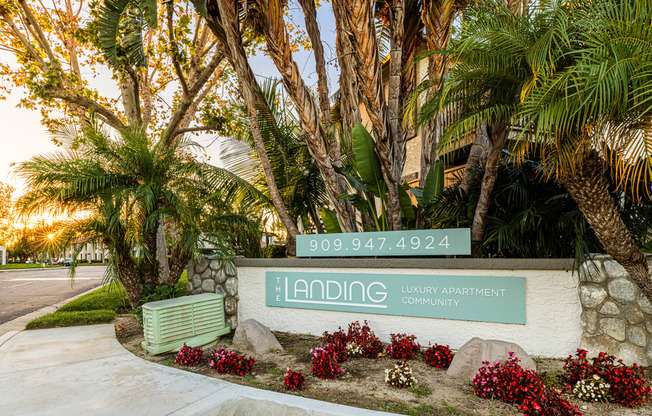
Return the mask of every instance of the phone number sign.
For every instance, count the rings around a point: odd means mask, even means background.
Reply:
[[[470,229],[466,228],[422,230],[377,232],[347,233],[327,234],[310,234],[297,236],[297,257],[350,257],[373,256],[422,256],[445,255],[471,255]]]

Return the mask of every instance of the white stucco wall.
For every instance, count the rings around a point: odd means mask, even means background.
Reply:
[[[428,270],[421,269],[371,268],[330,268],[280,267],[255,267],[239,266],[238,271],[239,300],[238,307],[238,318],[240,322],[247,319],[255,319],[275,331],[320,335],[325,331],[334,332],[341,326],[345,329],[350,322],[367,320],[371,328],[383,342],[389,342],[390,333],[408,332],[415,335],[422,346],[426,346],[430,343],[447,344],[455,350],[472,338],[497,339],[517,343],[528,353],[535,356],[564,358],[575,352],[579,345],[582,331],[580,324],[581,305],[578,294],[578,276],[570,271],[562,270],[488,270],[468,269],[446,270],[442,269]],[[526,325],[427,318],[272,307],[266,306],[265,289],[265,274],[267,270],[274,271],[393,274],[508,276],[525,276],[526,304]]]

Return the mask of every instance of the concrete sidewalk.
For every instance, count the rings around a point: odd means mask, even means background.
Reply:
[[[149,416],[178,415],[211,415],[230,416],[275,415],[283,416],[390,415],[385,413],[333,404],[305,398],[246,387],[145,361],[123,348],[116,338],[112,324],[16,332],[12,331],[0,336],[0,407],[2,416],[31,415],[65,415],[69,416],[108,415],[145,415]]]

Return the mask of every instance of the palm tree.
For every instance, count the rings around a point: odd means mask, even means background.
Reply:
[[[609,191],[606,166],[609,159],[617,167],[612,171],[621,189],[635,183],[634,190],[649,189],[652,163],[649,114],[652,110],[652,54],[647,46],[652,39],[649,29],[652,18],[649,0],[637,0],[632,3],[605,0],[587,5],[582,2],[543,1],[520,16],[515,16],[499,4],[485,3],[465,20],[460,39],[445,52],[456,59],[438,101],[430,101],[424,108],[422,116],[431,115],[449,101],[460,103],[460,114],[447,133],[449,138],[458,138],[476,128],[481,119],[489,120],[490,134],[509,128],[513,121],[524,126],[514,149],[521,159],[535,151],[541,155],[547,176],[556,177],[569,191],[606,251],[625,268],[647,297],[652,300],[652,282],[645,259],[622,219],[619,209]],[[493,144],[483,182],[483,193],[476,209],[476,217],[487,209],[487,194],[483,197],[485,185],[495,184],[495,170],[491,160],[502,152],[501,140],[491,137]],[[480,243],[483,224],[473,219],[472,242]]]
[[[607,175],[613,175],[621,191],[631,192],[634,198],[648,198],[652,175],[652,131],[650,120],[652,109],[652,52],[649,47],[652,37],[652,2],[648,0],[634,0],[630,2],[604,0],[586,5],[582,2],[566,4],[558,7],[567,11],[567,25],[574,28],[568,39],[573,48],[562,55],[556,66],[543,60],[532,67],[540,76],[525,97],[521,115],[535,132],[534,140],[523,140],[520,144],[521,155],[534,147],[542,153],[549,173],[556,175],[575,200],[606,251],[624,267],[648,299],[652,300],[652,281],[646,260],[623,220],[619,206],[609,192]]]
[[[142,304],[142,286],[149,285],[154,287],[161,283],[173,286],[178,280],[189,261],[199,255],[204,244],[220,244],[213,237],[219,234],[204,225],[214,223],[211,218],[225,213],[219,202],[220,194],[213,192],[217,184],[224,183],[227,173],[196,161],[190,152],[191,142],[178,138],[171,143],[150,142],[142,131],[124,131],[118,139],[112,139],[90,123],[84,132],[79,149],[36,157],[17,166],[17,173],[26,180],[27,192],[16,204],[21,213],[48,212],[73,218],[79,214],[82,219],[70,220],[61,234],[62,244],[67,246],[83,241],[102,243],[110,252],[110,273],[124,285],[132,308]],[[170,275],[161,277],[156,256],[156,237],[160,221],[172,224],[168,240]],[[256,196],[257,190],[243,188],[241,198],[247,200]]]
[[[519,111],[522,92],[533,79],[532,62],[538,62],[554,51],[550,47],[558,36],[560,16],[554,8],[539,7],[535,18],[534,10],[527,10],[522,14],[515,14],[500,1],[479,2],[477,7],[466,10],[459,37],[451,42],[447,49],[431,52],[425,55],[443,55],[451,65],[444,83],[420,109],[416,119],[419,125],[427,124],[444,108],[451,105],[456,108],[453,121],[447,128],[439,144],[440,150],[473,134],[486,122],[488,135],[491,145],[482,180],[482,187],[471,228],[471,240],[474,254],[478,255],[484,234],[487,214],[497,174],[498,163],[511,131],[513,116]],[[441,80],[431,79],[421,84],[413,98],[414,104],[421,92],[428,91]]]
[[[244,49],[239,16],[239,3],[222,0],[206,0],[205,5],[205,10],[199,13],[205,16],[213,32],[221,43],[230,63],[236,74],[240,87],[240,91],[246,107],[249,122],[256,149],[269,189],[271,198],[278,215],[287,231],[288,237],[287,251],[289,255],[295,255],[296,236],[299,232],[295,222],[291,218],[284,203],[273,173],[269,158],[260,129],[259,116],[259,110],[263,107],[263,115],[269,114],[269,110],[265,108],[265,104],[260,95],[261,90],[249,63]]]
[[[278,94],[277,84],[276,80],[268,80],[261,85],[261,97],[265,102],[269,112],[268,116],[260,118],[260,130],[269,155],[271,166],[284,202],[292,219],[299,224],[300,220],[306,232],[314,227],[319,233],[324,230],[318,214],[320,208],[328,203],[325,187],[319,170],[315,165],[307,148],[303,145],[301,131],[291,104],[286,102],[283,96]],[[236,137],[240,143],[245,143],[249,145],[248,155],[253,153],[253,138],[249,129],[244,128],[238,130]],[[253,182],[266,194],[270,193],[263,175],[259,175],[258,180],[252,178]],[[237,103],[241,118],[245,120],[247,112],[244,103]],[[232,165],[228,158],[225,162],[225,167],[230,170]],[[237,165],[238,159],[234,159],[233,164]]]

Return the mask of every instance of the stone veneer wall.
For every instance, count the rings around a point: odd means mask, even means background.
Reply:
[[[597,255],[593,260],[585,263],[580,268],[580,278],[579,295],[582,307],[581,324],[583,331],[579,348],[587,350],[592,357],[602,350],[621,359],[628,363],[634,362],[644,365],[652,364],[652,305],[631,280],[625,269],[609,256]],[[648,265],[652,264],[652,257],[648,257]]]
[[[187,268],[188,288],[188,292],[194,295],[202,293],[216,293],[224,296],[224,308],[226,324],[234,330],[238,324],[237,312],[238,314],[238,289],[237,268],[231,263],[224,264],[218,260],[210,257],[205,257],[200,263],[190,262]]]

